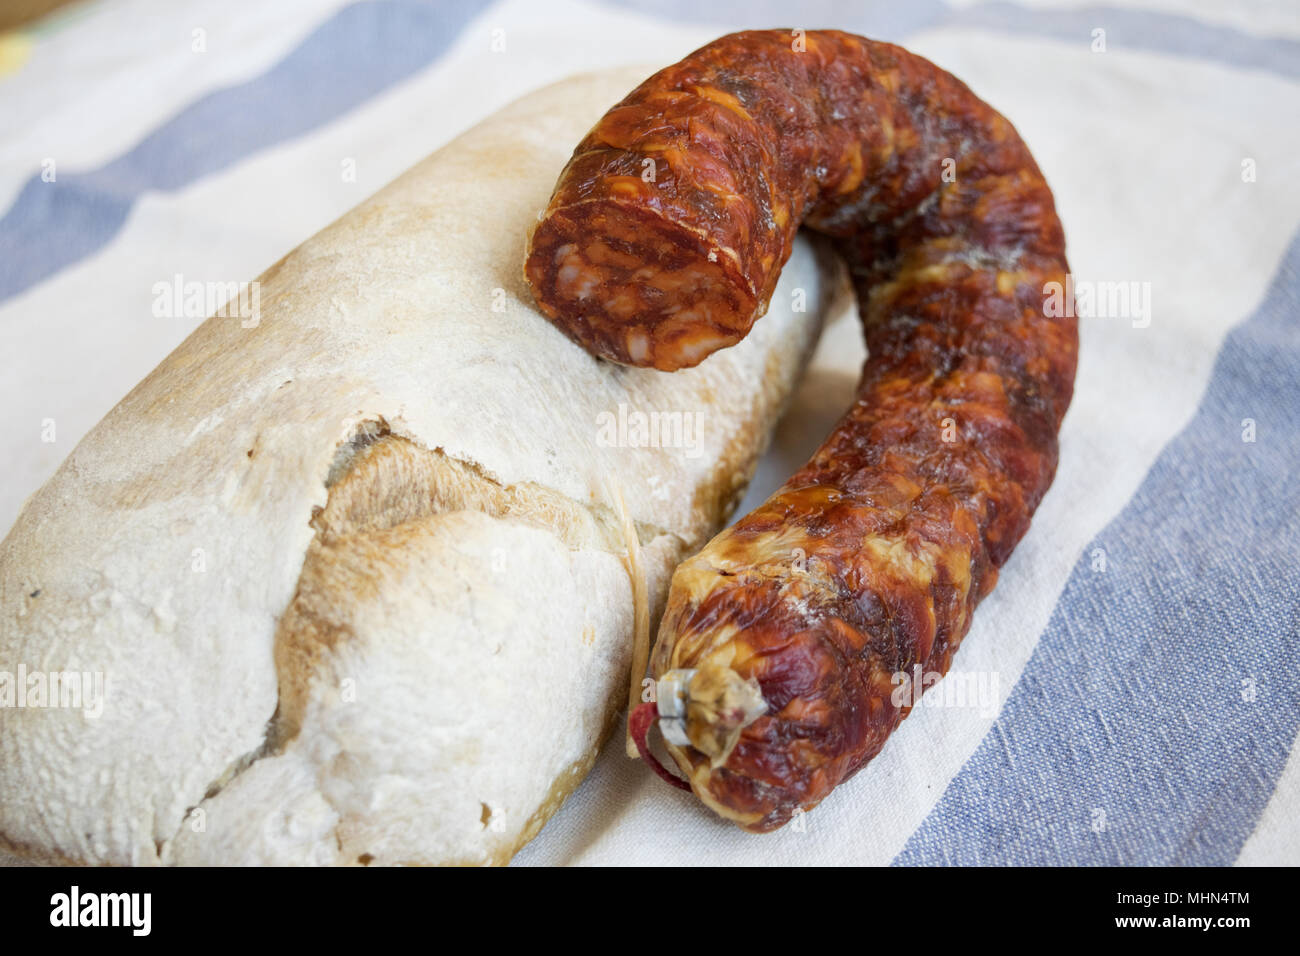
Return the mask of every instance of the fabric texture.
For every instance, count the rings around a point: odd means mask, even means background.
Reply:
[[[515,864],[1300,864],[1300,339],[1300,10],[1293,3],[1142,0],[1119,7],[1066,0],[914,2],[611,0],[286,0],[279,2],[96,0],[0,38],[0,437],[11,458],[0,496],[3,529],[87,430],[206,316],[157,312],[158,283],[245,281],[432,150],[518,95],[574,72],[629,63],[657,69],[731,29],[834,27],[904,44],[960,77],[1016,124],[1052,184],[1065,230],[1081,316],[1081,357],[1074,401],[1062,431],[1059,475],[944,680],[930,692],[872,763],[815,811],[771,836],[744,834],[661,782],[613,742],[583,785]],[[834,320],[741,508],[754,507],[808,456],[850,401],[863,352],[854,312]]]

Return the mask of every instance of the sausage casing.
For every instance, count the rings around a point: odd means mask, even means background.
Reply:
[[[1078,350],[1075,318],[1044,306],[1048,283],[1066,283],[1064,239],[1050,189],[1014,127],[951,75],[899,47],[835,31],[772,31],[727,35],[650,78],[606,114],[576,150],[531,241],[524,273],[544,314],[584,347],[612,361],[669,370],[691,366],[743,337],[764,311],[800,226],[828,235],[849,266],[869,349],[855,401],[812,459],[763,505],[714,540],[677,570],[651,664],[653,674],[694,670],[686,725],[691,743],[668,748],[701,799],[749,830],[771,830],[816,803],[873,757],[915,701],[899,695],[900,675],[946,672],[979,601],[987,595],[1055,475],[1058,430],[1071,398]]]

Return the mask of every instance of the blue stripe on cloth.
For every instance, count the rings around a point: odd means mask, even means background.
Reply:
[[[991,2],[969,6],[955,12],[942,24],[946,27],[972,27],[1060,40],[1088,49],[1093,29],[1104,28],[1107,51],[1119,51],[1127,48],[1217,62],[1237,68],[1265,70],[1290,78],[1300,77],[1300,40],[1249,34],[1230,27],[1201,21],[1189,16],[1147,10],[1097,6],[1056,9],[1032,9],[1006,2]]]
[[[792,28],[836,28],[882,40],[896,42],[919,30],[940,24],[950,12],[942,0],[878,0],[848,4],[840,0],[803,0],[795,4],[787,0],[711,0],[707,4],[694,0],[656,0],[652,4],[640,0],[602,0],[606,5],[628,9],[643,15],[671,21],[715,25],[721,30]]]
[[[0,223],[0,302],[103,248],[121,228],[138,197],[151,190],[177,190],[267,148],[319,127],[417,72],[444,52],[471,18],[487,5],[486,0],[449,0],[433,4],[411,0],[379,0],[346,6],[310,34],[297,48],[267,72],[247,82],[206,95],[162,125],[125,154],[94,171],[59,175],[54,183],[43,182],[37,174],[28,181]]]
[[[672,20],[717,24],[725,30],[789,27],[838,28],[893,42],[923,29],[971,27],[1055,39],[1089,49],[1093,29],[1105,28],[1108,50],[1130,48],[1213,61],[1240,68],[1267,70],[1289,78],[1300,76],[1300,42],[1288,38],[1259,36],[1178,14],[1104,6],[1034,9],[1007,2],[982,3],[951,10],[940,0],[917,0],[901,4],[896,0],[848,5],[833,0],[810,0],[793,5],[787,0],[725,0],[703,4],[696,0],[604,0],[609,4]]]
[[[325,124],[436,59],[489,0],[376,0],[343,8],[274,68],[251,82],[204,96],[109,165],[47,184],[34,174],[0,223],[0,303],[103,248],[118,233],[138,196],[150,190],[175,190],[259,151]],[[1300,44],[1290,40],[1253,36],[1173,15],[1098,7],[1081,10],[1028,10],[1008,3],[994,3],[952,12],[939,0],[870,4],[846,9],[831,0],[808,0],[797,7],[801,23],[829,24],[894,41],[918,30],[937,25],[980,26],[1084,42],[1094,26],[1105,25],[1119,43],[1218,60],[1235,65],[1271,69],[1292,77],[1300,71]],[[788,18],[791,5],[773,0],[727,0],[702,7],[696,0],[664,0],[647,6],[638,0],[606,0],[612,4],[683,21],[729,23],[734,27],[774,26]]]
[[[992,730],[894,861],[898,864],[1168,864],[1225,865],[1233,862],[1269,800],[1300,724],[1300,486],[1295,478],[1300,446],[1300,234],[1293,240],[1260,311],[1226,337],[1201,406],[1188,426],[1163,450],[1135,496],[1089,548],[1075,568],[1044,634]],[[1256,442],[1243,441],[1245,418],[1256,422]],[[1106,552],[1106,570],[1093,570],[1096,548]]]

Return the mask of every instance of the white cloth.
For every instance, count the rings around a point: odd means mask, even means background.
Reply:
[[[1300,715],[1295,453],[1300,410],[1295,233],[1300,214],[1300,18],[1294,5],[1147,0],[1120,10],[1054,3],[882,3],[817,4],[817,22],[901,42],[954,73],[1017,124],[1054,189],[1078,281],[1138,283],[1124,316],[1083,318],[1079,373],[1056,481],[953,665],[992,678],[984,707],[916,709],[876,760],[794,828],[759,837],[733,829],[608,745],[590,777],[518,859],[517,864],[1300,862]],[[0,409],[0,440],[9,453],[0,509],[3,528],[88,429],[198,323],[151,316],[152,286],[175,275],[248,279],[405,168],[511,98],[573,72],[626,63],[667,64],[725,31],[802,24],[808,4],[622,4],[580,0],[439,5],[387,0],[360,12],[337,0],[252,3],[122,0],[85,5],[0,44]],[[863,353],[853,315],[832,325],[743,507],[755,505],[807,456],[847,404]],[[329,27],[344,15],[422,31],[443,24],[434,51],[349,58],[366,34]],[[38,186],[50,162],[58,177],[80,177],[89,198],[75,209],[45,204]],[[205,130],[233,146],[217,169],[186,146]],[[319,117],[287,136],[274,104],[296,98]],[[347,109],[313,96],[334,81],[366,88]],[[1237,622],[1232,633],[1217,630],[1217,614]]]

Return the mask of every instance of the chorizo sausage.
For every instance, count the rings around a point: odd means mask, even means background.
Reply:
[[[828,235],[852,273],[868,350],[855,401],[812,459],[763,504],[677,569],[650,666],[656,678],[671,674],[680,693],[680,735],[667,746],[697,795],[716,811],[752,831],[768,831],[815,805],[875,755],[915,701],[898,693],[901,673],[946,672],[980,600],[987,595],[1055,475],[1060,425],[1072,395],[1077,355],[1076,320],[1044,308],[1044,290],[1068,273],[1063,233],[1046,180],[1011,124],[949,74],[902,48],[836,31],[769,31],[726,35],[650,78],[606,114],[576,149],[530,242],[524,272],[542,312],[586,349],[615,362],[671,370],[691,366],[743,337],[764,311],[798,228]]]

